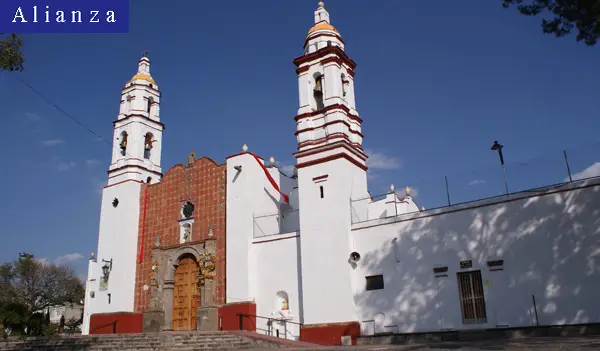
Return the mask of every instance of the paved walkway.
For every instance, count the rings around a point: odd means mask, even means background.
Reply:
[[[415,345],[364,345],[349,347],[329,347],[297,349],[298,351],[323,350],[349,350],[372,351],[402,350],[419,351],[496,351],[505,350],[510,351],[533,350],[545,350],[549,351],[562,350],[580,350],[585,351],[600,350],[600,337],[564,338],[541,337],[537,338],[529,338],[505,340],[480,341],[458,342],[447,342],[431,344]],[[255,349],[263,351],[269,349]]]

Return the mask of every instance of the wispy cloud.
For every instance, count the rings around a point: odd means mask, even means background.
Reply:
[[[69,253],[71,254],[66,254],[57,258],[56,257],[55,263],[60,265],[62,264],[66,264],[80,260],[84,257],[82,254],[78,253]]]
[[[23,115],[24,118],[31,121],[38,121],[42,118],[36,113],[32,112],[25,112]]]
[[[70,161],[68,162],[60,162],[57,167],[58,170],[61,171],[67,171],[76,167],[77,165],[74,161]]]
[[[86,165],[90,167],[101,164],[102,163],[98,160],[94,158],[90,159],[87,159],[85,162]]]
[[[572,174],[572,179],[574,180],[578,180],[600,176],[600,162],[595,162],[582,171]],[[569,177],[565,177],[564,181],[569,181]]]
[[[472,186],[485,184],[486,182],[485,180],[481,180],[475,179],[477,180],[473,180],[468,183],[468,185]]]
[[[402,163],[400,159],[386,154],[385,153],[372,150],[365,150],[366,154],[370,157],[367,160],[367,165],[370,169],[375,170],[393,170],[398,169],[402,167]]]
[[[65,143],[65,141],[61,139],[52,139],[50,140],[46,140],[42,141],[42,144],[46,146],[53,146]]]
[[[91,180],[93,188],[94,193],[98,195],[102,195],[104,186],[106,186],[106,180],[103,180],[97,177],[92,177]]]

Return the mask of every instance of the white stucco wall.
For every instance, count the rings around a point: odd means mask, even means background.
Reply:
[[[367,195],[366,184],[366,173],[345,159],[338,159],[316,165],[299,169],[298,174],[300,195],[301,261],[302,294],[304,299],[303,308],[303,317],[306,324],[356,321],[353,298],[350,281],[351,273],[348,263],[349,254],[355,250],[349,237],[350,227],[350,217],[349,204],[350,198]],[[325,196],[321,199],[320,190],[321,185]],[[326,175],[326,181],[317,178]]]
[[[227,159],[227,234],[226,238],[227,250],[227,263],[226,268],[227,276],[226,299],[228,303],[240,301],[254,300],[257,281],[251,278],[252,270],[252,242],[254,237],[270,237],[297,230],[299,226],[298,221],[296,181],[281,174],[276,167],[268,167],[269,172],[282,191],[290,197],[290,204],[285,204],[281,196],[273,187],[268,180],[263,170],[252,155],[248,153],[243,153]],[[235,166],[241,166],[241,172],[236,170]]]
[[[298,260],[300,245],[298,231],[277,236],[277,238],[268,238],[254,240],[250,250],[250,255],[253,269],[250,273],[250,279],[256,282],[252,293],[255,298],[257,309],[257,315],[279,319],[289,318],[288,320],[297,323],[301,321],[301,290],[299,284],[299,264]],[[271,335],[276,336],[275,330],[279,328],[280,338],[299,339],[299,328],[297,324],[288,323],[274,322]],[[281,306],[278,294],[284,291],[288,298],[289,311],[280,313]],[[267,319],[257,318],[257,333],[268,334]]]
[[[535,294],[539,325],[573,323],[600,322],[600,301],[596,298],[600,287],[600,191],[599,180],[577,183],[579,187],[595,183],[596,186],[561,192],[556,191],[576,186],[573,184],[550,190],[542,195],[531,192],[509,196],[512,201],[488,200],[447,209],[429,211],[354,225],[352,235],[357,251],[363,256],[353,271],[353,288],[359,320],[363,323],[363,333],[438,331],[442,329],[493,328],[497,326],[527,326],[536,324],[532,298]],[[488,323],[468,326],[462,324],[457,278],[457,272],[481,269]],[[365,276],[383,274],[385,285],[383,290],[365,291]],[[504,260],[503,271],[490,271],[486,263],[491,260]],[[435,278],[433,267],[448,266],[447,277]],[[459,261],[472,260],[473,269],[460,270]]]
[[[141,183],[133,181],[128,181],[123,183],[104,188],[102,197],[97,262],[91,262],[89,267],[85,300],[84,323],[82,330],[84,334],[88,332],[89,318],[93,313],[122,312],[134,312],[134,296],[138,235]],[[99,283],[102,272],[103,260],[110,261],[112,258],[112,270],[109,277],[107,290],[100,292]],[[115,209],[112,203],[116,197],[119,201],[118,205]],[[94,291],[94,298],[91,297],[90,291]],[[110,304],[108,295],[110,293]]]

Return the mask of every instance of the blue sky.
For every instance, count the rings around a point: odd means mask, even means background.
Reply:
[[[0,72],[0,115],[5,123],[0,144],[0,153],[3,164],[0,180],[1,235],[0,262],[14,259],[23,250],[42,258],[72,264],[80,275],[86,274],[86,260],[97,245],[101,185],[106,184],[106,170],[110,161],[110,147],[73,122],[17,80],[21,78],[108,141],[118,110],[120,88],[135,74],[137,60],[146,49],[152,62],[152,73],[162,91],[161,118],[167,127],[163,141],[163,172],[176,163],[184,163],[191,148],[221,163],[244,144],[263,157],[273,156],[283,165],[293,164],[295,116],[298,105],[296,76],[292,59],[302,54],[304,37],[312,24],[317,1],[182,1],[132,0],[130,33],[106,35],[25,35],[26,70],[22,74]],[[540,33],[540,18],[528,18],[501,7],[501,1],[466,0],[458,2],[326,0],[326,7],[346,42],[346,51],[358,64],[355,81],[358,111],[363,119],[364,145],[371,155],[370,186],[372,193],[382,193],[393,182],[399,190],[408,185],[415,188],[418,204],[433,208],[446,202],[444,175],[448,177],[453,202],[503,193],[498,157],[489,148],[495,139],[503,143],[510,191],[563,181],[567,175],[561,150],[567,149],[573,173],[587,169],[589,175],[600,169],[597,164],[600,97],[598,50],[576,42],[573,36],[562,39]]]

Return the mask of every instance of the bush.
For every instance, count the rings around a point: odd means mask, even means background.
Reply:
[[[51,323],[49,324],[44,326],[43,329],[43,335],[46,336],[53,336],[58,335],[59,326],[57,324]]]
[[[82,320],[77,318],[71,318],[65,322],[65,331],[69,334],[80,332],[80,328],[82,323]]]

